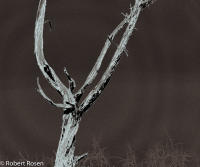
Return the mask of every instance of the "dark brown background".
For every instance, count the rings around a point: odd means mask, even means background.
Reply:
[[[159,0],[152,6],[143,12],[137,23],[137,28],[128,45],[129,57],[123,56],[119,66],[113,76],[109,85],[84,118],[79,131],[77,143],[79,152],[89,151],[93,137],[100,138],[101,144],[106,147],[109,152],[120,155],[125,153],[127,142],[131,143],[138,150],[146,149],[161,140],[167,133],[178,142],[183,142],[185,146],[200,154],[200,50],[199,46],[200,42],[200,4],[198,0]],[[0,7],[0,111],[0,155],[10,158],[14,158],[21,152],[26,152],[30,155],[52,155],[56,149],[60,131],[62,112],[45,102],[36,91],[36,77],[40,76],[43,86],[50,96],[57,101],[61,100],[44,79],[37,66],[33,51],[33,39],[34,23],[38,4],[38,0],[0,0]],[[122,19],[121,12],[128,12],[130,0],[48,0],[47,17],[53,20],[54,30],[50,33],[46,25],[45,38],[45,57],[66,84],[67,82],[63,73],[63,67],[66,66],[80,87],[95,61],[107,36]]]

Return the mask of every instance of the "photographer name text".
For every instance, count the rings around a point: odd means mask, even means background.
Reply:
[[[44,166],[44,162],[40,161],[42,162],[27,161],[29,160],[25,161],[0,161],[0,166],[4,166],[15,167],[20,167],[24,166],[29,167],[37,167]]]

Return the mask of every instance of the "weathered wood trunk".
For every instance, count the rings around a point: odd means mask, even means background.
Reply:
[[[78,163],[78,159],[74,154],[75,148],[74,143],[75,145],[75,137],[79,128],[80,120],[77,120],[76,117],[71,114],[68,115],[64,114],[63,117],[62,129],[60,139],[58,146],[57,152],[56,154],[55,167],[76,167],[74,166]]]

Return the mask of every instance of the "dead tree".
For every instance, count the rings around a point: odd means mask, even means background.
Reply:
[[[97,60],[92,69],[81,88],[77,91],[73,91],[76,86],[75,82],[72,78],[68,72],[66,68],[64,68],[64,72],[66,76],[69,81],[69,85],[65,86],[58,77],[55,72],[51,67],[46,60],[44,56],[43,49],[43,32],[45,20],[46,0],[40,0],[36,18],[35,29],[35,50],[34,50],[39,68],[44,76],[49,82],[52,87],[61,95],[63,99],[62,103],[58,104],[52,101],[44,92],[39,82],[39,79],[37,79],[38,91],[49,103],[63,110],[63,116],[62,121],[61,134],[56,155],[55,167],[75,167],[78,162],[88,154],[86,153],[79,156],[74,156],[75,146],[75,137],[77,133],[83,114],[87,112],[90,107],[95,101],[102,92],[108,83],[112,75],[120,60],[120,58],[123,52],[127,54],[126,46],[131,35],[134,29],[140,13],[143,9],[149,6],[152,2],[152,0],[135,0],[135,5],[130,7],[130,13],[124,14],[124,18],[122,22],[118,25],[108,37]],[[85,91],[88,86],[92,84],[98,73],[101,66],[103,60],[109,48],[113,43],[115,44],[116,49],[110,63],[102,76],[100,80],[97,84],[82,101],[80,104],[80,100]],[[118,33],[124,26],[126,26],[123,34],[118,45],[112,41]]]

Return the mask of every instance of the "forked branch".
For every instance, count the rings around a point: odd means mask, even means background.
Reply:
[[[150,4],[154,1],[152,0],[135,0],[135,5],[130,7],[130,14],[126,14],[124,19],[113,31],[108,37],[105,43],[97,60],[92,69],[81,88],[74,94],[72,93],[76,85],[74,80],[71,77],[65,67],[64,71],[69,81],[69,89],[63,84],[54,71],[45,59],[43,51],[43,33],[44,25],[45,21],[44,21],[46,5],[46,0],[40,0],[40,4],[39,4],[35,27],[35,53],[38,65],[45,78],[48,80],[52,87],[56,89],[63,98],[63,105],[67,105],[70,104],[74,105],[78,103],[84,92],[87,87],[92,84],[96,77],[102,64],[102,62],[112,42],[116,46],[116,50],[112,59],[108,67],[104,73],[101,79],[92,91],[90,91],[89,95],[84,99],[79,108],[80,112],[78,113],[83,113],[88,109],[101,93],[104,89],[109,81],[111,76],[117,65],[120,59],[122,52],[124,52],[127,54],[126,46],[131,35],[133,31],[139,15],[142,9],[146,8]],[[115,37],[118,33],[126,24],[126,29],[123,35],[119,44],[114,43],[113,41]],[[52,104],[55,105],[55,103],[46,96],[43,91],[39,89],[43,97]],[[61,105],[56,105],[59,106]]]
[[[114,37],[121,28],[127,23],[127,25],[126,29],[116,50],[109,65],[104,73],[102,77],[95,87],[89,94],[85,99],[80,106],[79,110],[81,115],[85,112],[87,111],[87,110],[93,103],[102,92],[108,83],[113,73],[119,62],[122,52],[126,50],[126,46],[131,35],[134,29],[139,15],[142,9],[143,9],[153,2],[152,0],[135,0],[135,5],[130,7],[130,14],[125,16],[125,18],[120,24],[111,34],[107,40],[99,58],[97,58],[101,60],[99,62],[97,59],[97,61],[86,81],[86,84],[83,85],[86,86],[81,89],[86,88],[87,84],[88,85],[93,81],[96,76],[101,65],[103,59],[110,45],[110,44],[109,40],[113,40]]]

